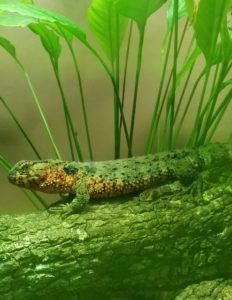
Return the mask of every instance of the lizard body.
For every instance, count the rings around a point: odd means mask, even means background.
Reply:
[[[10,182],[18,186],[48,193],[64,193],[72,195],[74,199],[69,206],[69,210],[73,212],[80,210],[88,202],[89,198],[97,198],[112,197],[131,193],[141,191],[149,187],[159,185],[165,182],[171,181],[182,178],[184,180],[192,176],[196,173],[222,163],[232,160],[232,147],[228,145],[216,144],[212,144],[207,146],[202,146],[195,150],[191,149],[176,150],[174,151],[116,160],[93,162],[72,162],[50,159],[46,160],[28,161],[26,160],[20,161],[10,170],[8,178]]]

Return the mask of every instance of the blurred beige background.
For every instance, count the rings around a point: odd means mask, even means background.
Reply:
[[[41,46],[39,38],[26,29],[20,28],[6,28],[0,27],[1,36],[8,38],[16,47],[18,57],[29,74],[31,78],[52,131],[64,159],[70,159],[60,96],[48,55]],[[112,86],[102,67],[95,58],[87,49],[77,42],[76,47],[78,60],[82,78],[94,151],[94,157],[98,160],[105,160],[113,157],[113,109]],[[145,39],[142,69],[138,102],[138,112],[136,122],[134,148],[137,155],[143,153],[146,139],[160,78],[160,51],[163,35],[165,31],[165,8],[149,18]],[[41,120],[36,109],[28,86],[20,69],[6,51],[0,48],[0,53],[1,95],[7,102],[13,110],[44,158],[54,157],[44,129],[41,125]],[[0,109],[0,154],[12,164],[21,159],[35,159],[35,156],[8,114],[1,104]],[[78,133],[84,149],[84,153],[87,153],[86,142],[80,103],[79,91],[72,61],[66,46],[63,44],[62,56],[60,63],[60,68],[66,96],[69,101],[72,115],[78,129]],[[49,9],[69,17],[81,26],[86,32],[90,40],[101,53],[90,31],[87,22],[87,10],[90,0],[38,0],[37,5]],[[7,180],[5,171],[0,168],[0,187],[1,191],[0,206],[0,213],[21,212],[34,210],[19,188],[11,186]],[[127,95],[128,107],[131,102],[133,87],[137,45],[137,29],[135,29],[132,45],[133,53],[130,58]],[[231,108],[226,115],[223,124],[217,132],[215,139],[222,141],[226,139],[231,128]],[[183,129],[182,136],[186,137],[190,128],[190,119]]]

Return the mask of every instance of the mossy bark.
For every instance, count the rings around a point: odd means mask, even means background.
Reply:
[[[187,298],[196,288],[197,283],[210,298],[209,285],[200,282],[208,280],[227,279],[232,278],[232,193],[231,166],[227,169],[223,168],[209,174],[210,184],[199,185],[204,193],[199,193],[198,188],[190,187],[184,188],[178,181],[143,193],[138,197],[131,197],[115,200],[111,199],[93,203],[81,215],[74,215],[62,220],[60,216],[41,212],[22,215],[1,215],[0,222],[0,300],[18,300],[41,299],[52,300],[81,299],[85,300],[100,299],[125,300],[162,299],[199,299],[197,298]],[[232,290],[231,281],[225,281],[225,288]],[[185,290],[189,285],[189,293]],[[215,173],[218,178],[215,182]],[[199,187],[198,180],[195,186]]]
[[[203,281],[200,283],[191,285],[187,287],[182,291],[180,293],[175,299],[176,300],[189,300],[210,299],[221,299],[228,300],[232,299],[232,280],[227,280],[219,279],[217,280],[207,281]]]

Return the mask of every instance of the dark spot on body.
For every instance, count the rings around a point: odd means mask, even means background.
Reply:
[[[30,163],[25,163],[21,165],[19,169],[21,170],[19,171],[27,171],[29,167],[30,167],[34,164]]]
[[[74,175],[78,172],[78,168],[72,165],[66,165],[66,167],[65,165],[63,169],[67,175]]]
[[[85,169],[88,174],[95,174],[97,170],[96,166],[92,163],[89,163],[89,164],[85,166]]]

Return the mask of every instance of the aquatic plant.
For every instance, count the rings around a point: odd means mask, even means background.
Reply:
[[[161,69],[159,89],[156,96],[148,101],[154,101],[154,108],[144,152],[149,154],[155,150],[168,150],[174,148],[182,129],[190,114],[190,109],[194,103],[195,111],[194,122],[189,125],[190,130],[189,135],[184,144],[189,147],[197,146],[211,141],[227,110],[232,96],[231,65],[232,48],[231,29],[228,18],[232,0],[221,1],[165,0],[92,0],[88,10],[88,22],[97,44],[101,46],[105,56],[99,53],[96,46],[91,43],[85,31],[77,24],[68,18],[38,6],[31,1],[22,1],[18,3],[0,2],[0,26],[26,27],[34,34],[38,35],[42,45],[49,56],[61,97],[70,152],[70,159],[83,161],[85,157],[82,148],[83,143],[79,140],[78,129],[71,115],[70,108],[62,81],[59,63],[62,48],[60,43],[61,39],[66,43],[73,61],[80,92],[80,98],[90,159],[94,159],[92,142],[88,121],[89,117],[86,109],[84,91],[75,48],[73,41],[77,40],[86,47],[101,64],[112,83],[114,110],[114,157],[119,159],[123,137],[125,137],[129,157],[133,155],[134,128],[136,123],[138,92],[140,88],[141,68],[143,61],[144,37],[148,19],[165,4],[167,8],[167,28],[164,34],[163,45],[161,51]],[[41,123],[45,128],[54,153],[54,157],[61,158],[58,144],[52,133],[29,75],[16,53],[16,49],[9,39],[0,36],[0,45],[9,53],[21,70],[31,91],[33,99],[41,117]],[[137,61],[136,65],[132,105],[131,104],[129,118],[125,118],[125,105],[126,99],[128,59],[135,47],[132,47],[131,36],[136,26],[138,30]],[[0,99],[2,104],[10,115],[39,160],[42,155],[35,146],[6,100],[1,95]],[[0,157],[0,165],[7,170],[11,167],[5,158]],[[193,73],[203,55],[204,60],[199,73]],[[127,50],[124,57],[120,51],[122,43],[127,43]],[[181,29],[179,22],[184,19],[186,24]],[[186,53],[184,61],[180,60],[180,53]],[[200,98],[196,101],[196,90],[200,91]],[[184,41],[188,36],[192,36],[189,43]],[[232,141],[232,131],[227,141]]]

